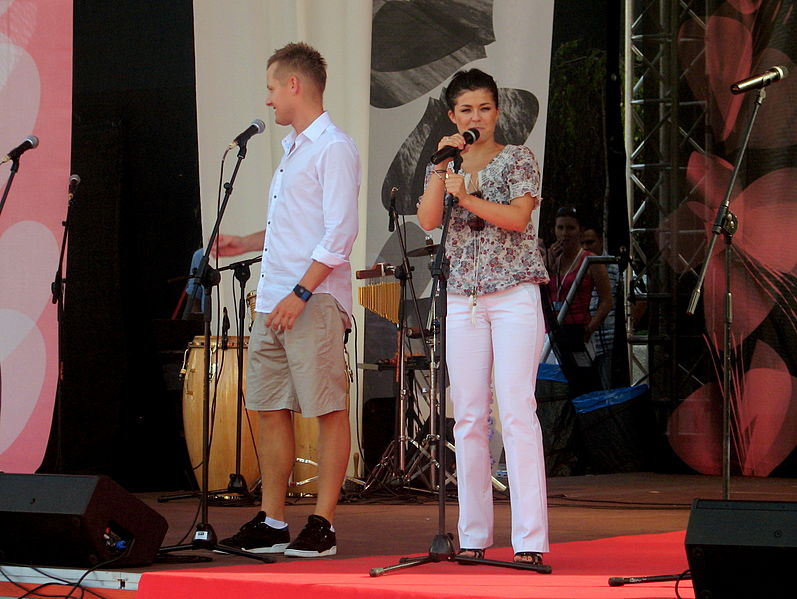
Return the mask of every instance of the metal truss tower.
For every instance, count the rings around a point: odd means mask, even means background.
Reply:
[[[686,235],[705,236],[704,231],[675,230],[667,218],[687,199],[686,166],[690,153],[710,151],[705,104],[694,99],[685,82],[689,70],[700,64],[699,58],[686,65],[679,62],[679,44],[701,44],[700,59],[705,53],[702,36],[690,39],[678,36],[682,25],[689,18],[705,30],[705,15],[710,14],[712,1],[691,2],[675,0],[625,0],[624,133],[627,159],[626,176],[630,238],[630,264],[626,279],[628,303],[626,308],[632,383],[646,382],[651,385],[652,398],[661,408],[672,407],[703,383],[709,365],[707,349],[702,337],[704,329],[702,317],[686,317],[686,304],[698,274],[691,268],[674,270],[671,265],[675,262],[685,265],[695,264],[694,256],[683,256],[680,248]],[[633,317],[644,307],[646,312],[641,319]]]

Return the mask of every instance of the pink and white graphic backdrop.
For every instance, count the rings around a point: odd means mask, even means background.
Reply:
[[[50,285],[56,271],[66,209],[70,161],[72,78],[72,0],[0,0],[0,156],[32,134],[40,139],[39,147],[21,155],[19,168],[0,218],[0,389],[0,471],[34,472],[40,464],[45,451],[52,421],[57,379],[58,341],[56,310],[51,301]],[[0,166],[0,189],[4,188],[10,173],[10,163]]]

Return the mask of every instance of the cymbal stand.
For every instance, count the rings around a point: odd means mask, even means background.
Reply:
[[[246,155],[246,143],[242,142],[239,146],[238,159],[229,182],[224,185],[225,193],[217,214],[217,218],[207,244],[197,272],[197,277],[204,289],[205,299],[203,306],[204,322],[204,355],[203,392],[202,447],[203,451],[200,499],[200,518],[191,543],[178,545],[161,547],[159,551],[163,553],[192,549],[218,550],[220,552],[247,557],[267,563],[274,563],[273,559],[260,554],[254,554],[237,548],[219,544],[215,531],[208,520],[209,453],[210,421],[210,372],[211,344],[210,340],[212,313],[212,290],[220,281],[219,272],[209,266],[209,255],[218,235],[220,224],[233,189],[233,184],[242,161]]]

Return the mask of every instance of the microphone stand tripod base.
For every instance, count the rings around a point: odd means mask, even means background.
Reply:
[[[453,561],[463,564],[472,565],[486,565],[516,569],[533,571],[542,574],[552,574],[552,566],[545,564],[541,564],[537,565],[520,562],[514,562],[472,557],[458,556],[454,556]]]
[[[660,575],[648,576],[626,577],[610,577],[608,580],[608,586],[615,587],[623,586],[626,584],[632,584],[656,582],[671,582],[669,581],[679,582],[683,580],[691,580],[692,578],[690,573],[685,572],[685,573],[678,575]]]
[[[218,544],[216,534],[211,524],[207,523],[201,523],[196,528],[192,542],[189,544],[161,547],[159,551],[159,555],[167,554],[176,551],[195,549],[204,549],[213,551],[219,553],[231,554],[254,559],[267,563],[275,563],[274,559],[264,555],[252,553],[239,548]]]
[[[422,557],[406,557],[400,558],[399,563],[390,566],[379,568],[372,568],[369,572],[370,577],[377,577],[392,571],[435,562],[450,561],[454,559],[454,550],[453,537],[450,532],[449,533],[438,534],[434,537],[428,554]]]

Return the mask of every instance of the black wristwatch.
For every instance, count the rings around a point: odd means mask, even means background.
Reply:
[[[310,298],[312,296],[312,292],[307,289],[299,284],[297,284],[293,289],[294,294],[299,297],[302,301],[307,302]]]

